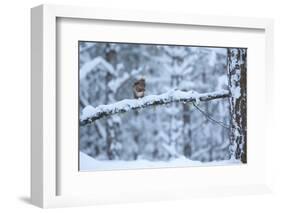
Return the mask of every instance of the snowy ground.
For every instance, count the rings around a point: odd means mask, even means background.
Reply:
[[[129,169],[143,169],[148,168],[181,167],[208,166],[229,165],[240,164],[241,162],[236,160],[218,161],[203,163],[199,161],[194,161],[184,158],[180,158],[170,161],[164,162],[166,161],[157,161],[159,162],[143,160],[129,161],[104,161],[96,160],[93,158],[87,155],[82,152],[80,152],[80,171],[99,171],[106,170]]]

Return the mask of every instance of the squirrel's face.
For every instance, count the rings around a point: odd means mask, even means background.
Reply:
[[[134,84],[134,86],[140,86],[145,87],[145,79],[139,79],[141,80],[137,80]]]
[[[141,79],[139,80],[134,83],[133,90],[135,98],[139,98],[144,96],[145,88],[145,79]]]

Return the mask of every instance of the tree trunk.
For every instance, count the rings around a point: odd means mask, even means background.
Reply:
[[[173,102],[170,108],[171,109],[170,118],[169,138],[169,142],[168,146],[170,146],[173,150],[177,151],[177,146],[180,144],[182,144],[181,139],[181,133],[183,129],[183,123],[182,119],[179,119],[180,116],[182,111],[182,105],[178,102]],[[170,81],[171,88],[178,88],[180,81],[181,76],[178,74],[171,76],[171,83]],[[170,152],[169,154],[172,155],[169,157],[173,158],[176,157],[177,154],[175,152],[173,156]]]
[[[112,125],[111,118],[110,118],[106,120],[105,129],[106,127],[106,142],[107,146],[106,147],[107,155],[109,160],[112,160],[114,156],[113,157],[112,146],[113,137],[112,130]],[[106,83],[106,103],[108,103],[110,98],[109,99],[110,93],[110,92],[107,85],[108,85],[109,82],[111,77],[109,73],[107,73],[106,78],[105,85]]]
[[[117,120],[111,117],[106,120],[106,125],[107,145],[107,151],[108,159],[111,160],[117,159],[119,158],[118,154],[118,150],[119,146],[117,138],[117,134],[119,127],[119,123],[115,121]],[[108,86],[111,81],[114,80],[112,74],[108,72],[106,76],[106,101],[107,105],[110,102],[115,102],[115,95],[111,88]],[[110,47],[108,44],[105,54],[106,61],[111,64],[114,69],[115,70],[116,70],[117,60],[116,61],[117,54],[115,50]]]
[[[243,163],[247,163],[247,117],[246,106],[247,102],[246,79],[247,66],[246,61],[246,56],[247,54],[246,49],[238,48],[228,48],[228,76],[230,96],[229,100],[230,104],[231,123],[230,134],[230,144],[231,142],[230,150],[232,158],[238,159],[242,161]]]
[[[183,104],[183,111],[182,115],[183,125],[183,134],[182,132],[183,138],[184,147],[183,149],[183,153],[185,157],[190,158],[192,154],[192,145],[191,147],[192,142],[192,138],[191,123],[191,117],[190,108],[188,104]]]

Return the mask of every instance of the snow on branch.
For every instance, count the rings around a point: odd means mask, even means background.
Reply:
[[[106,69],[106,71],[110,73],[115,76],[116,74],[114,69],[113,66],[104,59],[101,57],[97,57],[92,60],[84,64],[80,69],[80,80],[81,80],[86,77],[87,74],[96,68],[96,67],[101,66]]]
[[[124,113],[132,110],[136,110],[147,107],[151,106],[162,105],[168,104],[174,102],[179,102],[186,103],[190,102],[207,101],[215,99],[224,98],[229,97],[229,91],[225,90],[215,92],[207,93],[203,93],[201,94],[194,91],[190,91],[186,92],[178,90],[174,90],[158,95],[149,95],[139,99],[126,99],[112,104],[104,105],[100,105],[96,107],[89,105],[84,108],[80,120],[80,125],[83,126],[91,123],[95,121],[104,117],[113,115],[119,113]]]
[[[125,72],[120,78],[118,78],[111,80],[108,84],[108,86],[113,93],[117,93],[115,92],[122,86],[124,82],[128,80],[130,76],[129,75],[129,74]]]

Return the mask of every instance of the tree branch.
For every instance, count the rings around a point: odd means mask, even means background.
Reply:
[[[96,107],[93,107],[89,105],[83,109],[82,114],[80,118],[80,125],[83,126],[94,122],[95,121],[104,117],[113,115],[119,113],[124,113],[132,110],[136,110],[152,106],[163,105],[168,104],[174,102],[179,102],[186,103],[190,102],[207,101],[215,99],[225,98],[229,97],[229,91],[226,90],[208,93],[202,93],[202,94],[192,91],[185,92],[177,90],[173,90],[159,95],[151,95],[138,99],[126,99],[112,104],[104,105],[100,105]]]
[[[104,58],[99,56],[88,62],[83,65],[80,69],[80,80],[81,80],[86,77],[86,75],[97,67],[100,66],[104,67],[104,68],[106,71],[114,76],[116,76],[116,72],[112,65],[105,60]]]
[[[202,114],[209,120],[227,129],[230,129],[230,126],[226,124],[223,123],[223,122],[215,120],[215,119],[211,117],[208,113],[204,111],[200,108],[193,102],[193,106]]]

